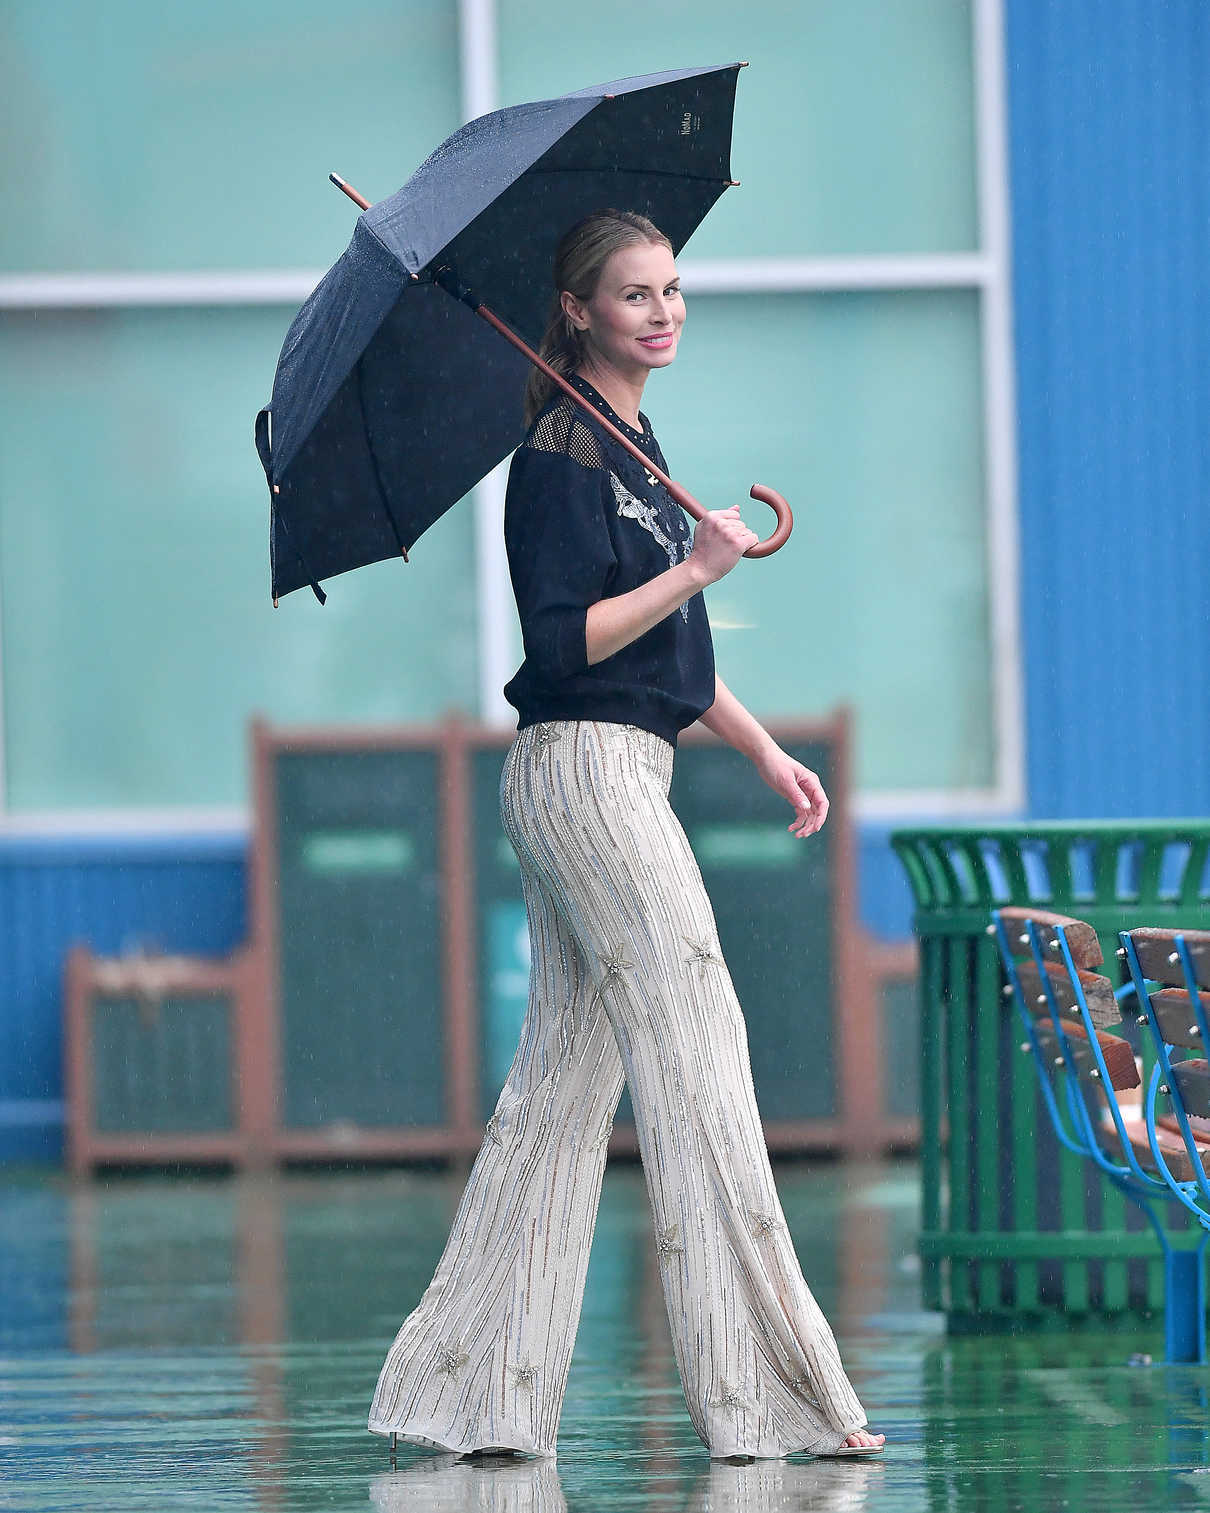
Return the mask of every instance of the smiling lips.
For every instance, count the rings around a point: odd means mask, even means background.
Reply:
[[[669,346],[673,340],[673,333],[665,332],[646,337],[637,338],[643,345],[657,349]]]

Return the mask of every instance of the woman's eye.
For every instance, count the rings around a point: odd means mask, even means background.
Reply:
[[[670,286],[664,290],[665,296],[678,295],[681,293],[679,286]]]

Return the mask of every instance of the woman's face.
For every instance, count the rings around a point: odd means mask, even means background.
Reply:
[[[607,260],[592,299],[582,302],[566,291],[561,295],[564,311],[584,335],[591,358],[637,378],[654,368],[664,367],[673,362],[686,313],[673,256],[664,244],[639,243],[615,251]]]

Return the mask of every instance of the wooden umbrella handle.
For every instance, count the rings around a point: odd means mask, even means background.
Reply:
[[[687,489],[671,480],[631,439],[597,410],[595,406],[547,363],[512,329],[468,290],[458,284],[452,277],[442,280],[440,276],[445,270],[438,270],[437,280],[450,293],[464,302],[536,366],[560,389],[578,404],[667,489],[677,504],[698,522],[708,512]],[[792,511],[783,496],[767,486],[755,483],[750,490],[751,497],[766,504],[774,510],[778,522],[771,535],[752,546],[743,555],[749,558],[767,557],[777,551],[789,537],[793,527]],[[329,179],[364,211],[370,208],[370,202],[338,175],[331,173]]]
[[[775,513],[777,524],[771,535],[747,550],[743,556],[750,558],[766,557],[777,551],[787,540],[793,528],[793,516],[791,508],[783,496],[775,490],[764,485],[753,484],[750,491],[751,497],[768,505]]]

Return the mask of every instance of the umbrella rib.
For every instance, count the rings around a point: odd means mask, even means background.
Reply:
[[[400,552],[405,562],[409,561],[407,548],[404,544],[394,513],[387,496],[369,430],[364,395],[364,368],[362,362],[357,363],[357,393],[367,450],[381,505],[390,525]]]
[[[299,548],[294,541],[281,509],[275,508],[275,518],[297,559],[307,581],[313,592],[322,606],[326,601],[326,594],[311,571]]]

